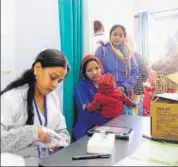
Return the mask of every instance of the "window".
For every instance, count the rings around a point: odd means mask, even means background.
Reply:
[[[171,10],[163,12],[160,12],[154,13],[150,15],[149,24],[149,38],[148,36],[149,42],[149,51],[150,59],[152,60],[156,60],[161,58],[162,57],[167,55],[167,56],[175,54],[176,51],[177,53],[178,43],[178,9],[174,10]]]

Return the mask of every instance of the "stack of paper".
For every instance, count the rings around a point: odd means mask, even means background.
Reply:
[[[61,136],[57,133],[49,129],[50,128],[43,127],[43,131],[48,134],[48,137],[49,135],[51,141],[49,142],[51,143],[43,143],[39,141],[35,141],[34,144],[39,146],[48,148],[57,147],[63,146],[64,147],[68,146],[68,142],[67,140],[63,140],[62,137],[63,136]]]
[[[166,99],[173,100],[174,101],[178,101],[178,93],[161,93],[163,94],[158,94],[155,96],[160,97]]]
[[[130,156],[114,165],[115,166],[130,166],[128,165],[135,166],[178,166],[178,144],[164,143],[160,143],[155,141],[147,140],[148,141],[144,142],[138,150]]]
[[[4,166],[26,166],[25,161],[26,160],[22,157],[18,155],[11,153],[4,152],[6,153],[1,153],[1,165]]]
[[[128,157],[124,159],[115,164],[114,166],[168,166],[164,164],[159,164],[143,160],[135,159],[131,157]]]

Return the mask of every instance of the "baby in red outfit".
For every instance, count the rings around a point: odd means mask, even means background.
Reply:
[[[124,105],[132,107],[135,107],[136,105],[132,100],[128,98],[125,94],[118,89],[116,89],[116,82],[114,77],[110,74],[105,74],[101,76],[98,81],[98,91],[93,101],[93,102],[90,103],[86,105],[86,104],[83,105],[83,109],[85,109],[89,111],[90,112],[100,111],[101,115],[103,115],[103,117],[111,119],[116,117],[119,116],[124,109]]]

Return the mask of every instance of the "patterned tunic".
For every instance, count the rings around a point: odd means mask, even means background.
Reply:
[[[137,95],[142,95],[144,94],[143,87],[143,82],[145,82],[147,80],[148,76],[148,72],[146,68],[146,64],[143,57],[139,54],[135,52],[134,55],[138,65],[139,70],[138,79],[136,85],[134,87],[134,94]]]

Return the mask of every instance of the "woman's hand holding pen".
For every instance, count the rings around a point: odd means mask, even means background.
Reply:
[[[55,146],[50,147],[49,149],[52,151],[53,151],[59,148],[60,146],[55,145]]]
[[[45,132],[41,129],[43,128],[38,127],[38,131],[37,129],[38,133],[38,140],[43,143],[50,143],[51,140],[49,135]]]

